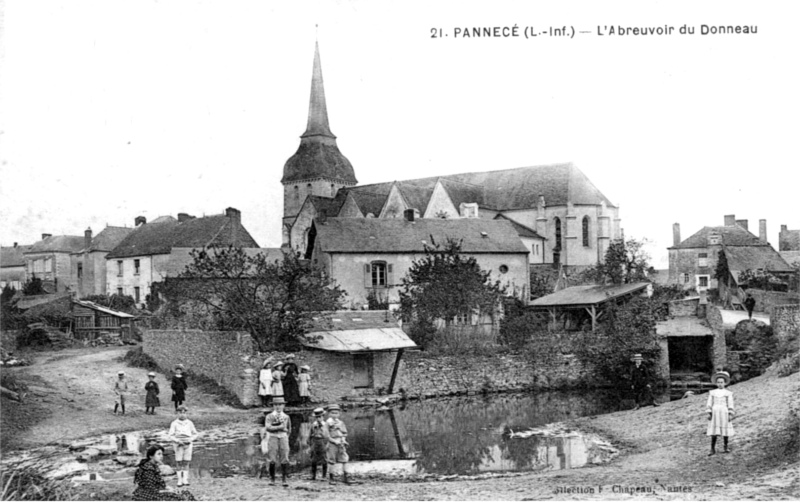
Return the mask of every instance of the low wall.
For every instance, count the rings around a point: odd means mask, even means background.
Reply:
[[[770,317],[770,324],[773,330],[773,334],[777,337],[780,343],[784,344],[789,342],[793,338],[796,340],[800,335],[800,305],[782,305],[773,307]]]
[[[800,304],[800,294],[789,292],[778,292],[755,289],[747,289],[746,292],[752,295],[756,302],[754,310],[758,312],[764,312],[770,314],[776,306],[781,306],[789,304]]]
[[[700,298],[698,298],[675,300],[669,302],[669,315],[675,317],[690,317],[697,316]]]
[[[243,405],[254,405],[258,399],[255,394],[257,375],[251,366],[254,344],[249,334],[244,332],[186,330],[143,330],[143,351],[154,359],[159,366],[165,369],[172,368],[179,363],[183,364],[187,370],[213,379],[236,395]],[[189,386],[187,403],[191,403],[191,380]]]

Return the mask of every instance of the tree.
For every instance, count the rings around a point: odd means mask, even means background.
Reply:
[[[738,284],[743,288],[761,289],[771,291],[788,291],[788,284],[767,270],[760,269],[754,270],[750,269],[746,269],[738,275]]]
[[[160,289],[170,304],[164,307],[170,309],[173,315],[191,311],[196,317],[205,316],[201,321],[221,329],[242,329],[251,332],[261,351],[278,349],[293,350],[298,349],[315,317],[325,317],[324,312],[340,309],[345,293],[329,279],[321,268],[312,266],[291,253],[286,253],[282,260],[269,261],[264,253],[249,255],[239,248],[223,248],[211,247],[207,250],[194,250],[191,254],[193,261],[177,278]]]
[[[23,327],[24,323],[21,316],[22,314],[16,307],[13,299],[16,293],[16,289],[9,285],[6,285],[0,294],[0,328],[5,329],[17,329]]]
[[[38,295],[42,295],[47,293],[44,288],[41,279],[33,275],[31,279],[24,284],[22,290],[24,294],[29,296]]]
[[[721,282],[727,286],[730,274],[730,271],[726,255],[723,250],[717,251],[717,262],[714,274],[714,278]]]
[[[450,238],[442,245],[437,245],[431,235],[432,246],[424,245],[425,256],[413,262],[412,266],[402,280],[399,314],[402,320],[412,324],[410,335],[416,342],[424,347],[434,335],[436,322],[442,320],[447,328],[458,317],[469,317],[473,314],[481,315],[492,314],[498,310],[506,291],[499,281],[491,282],[489,271],[482,270],[475,257],[465,257],[461,255],[461,242]]]
[[[604,261],[597,266],[598,276],[613,284],[621,284],[647,280],[648,274],[655,274],[655,269],[649,265],[650,257],[644,248],[648,241],[644,240],[631,239],[625,240],[619,239],[611,242],[605,254]]]

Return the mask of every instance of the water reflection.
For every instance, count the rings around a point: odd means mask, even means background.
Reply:
[[[608,457],[608,451],[580,435],[514,437],[512,433],[575,417],[612,412],[624,407],[615,395],[601,392],[550,392],[544,393],[444,399],[409,403],[389,411],[379,411],[367,408],[344,411],[343,418],[348,425],[351,463],[350,470],[357,472],[460,474],[473,474],[489,471],[512,471],[546,469],[569,469],[600,461]],[[201,440],[196,443],[190,468],[195,476],[257,475],[260,464],[265,461],[260,448],[260,435],[229,438],[225,441]],[[310,413],[290,413],[292,424],[290,436],[290,458],[295,472],[311,466],[307,444],[310,432]],[[133,433],[120,436],[118,446],[143,452],[149,441],[156,440],[164,444],[165,436],[147,438]],[[172,450],[167,447],[165,459],[168,464],[175,465]]]

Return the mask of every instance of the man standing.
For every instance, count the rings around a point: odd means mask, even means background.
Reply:
[[[642,354],[636,353],[633,357],[634,366],[631,372],[631,382],[635,397],[635,409],[648,405],[659,406],[655,401],[652,391],[650,381],[650,375],[647,369],[642,363]]]
[[[745,298],[744,305],[748,313],[748,316],[751,321],[752,319],[752,315],[756,302],[751,293],[747,293],[746,300]]]

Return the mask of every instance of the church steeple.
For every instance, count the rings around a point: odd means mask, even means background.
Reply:
[[[315,52],[313,65],[311,91],[309,109],[307,129],[301,137],[304,138],[317,135],[329,137],[335,139],[335,137],[330,130],[328,119],[322,72],[319,51],[318,41],[315,45]]]
[[[334,136],[329,127],[319,51],[318,41],[315,48],[307,128],[301,139],[300,145],[296,153],[285,162],[283,177],[281,181],[284,185],[321,179],[329,180],[340,186],[354,186],[357,182],[353,168],[349,161],[339,150]],[[324,189],[318,194],[332,197],[333,188],[326,184]],[[313,195],[318,195],[315,188]]]

